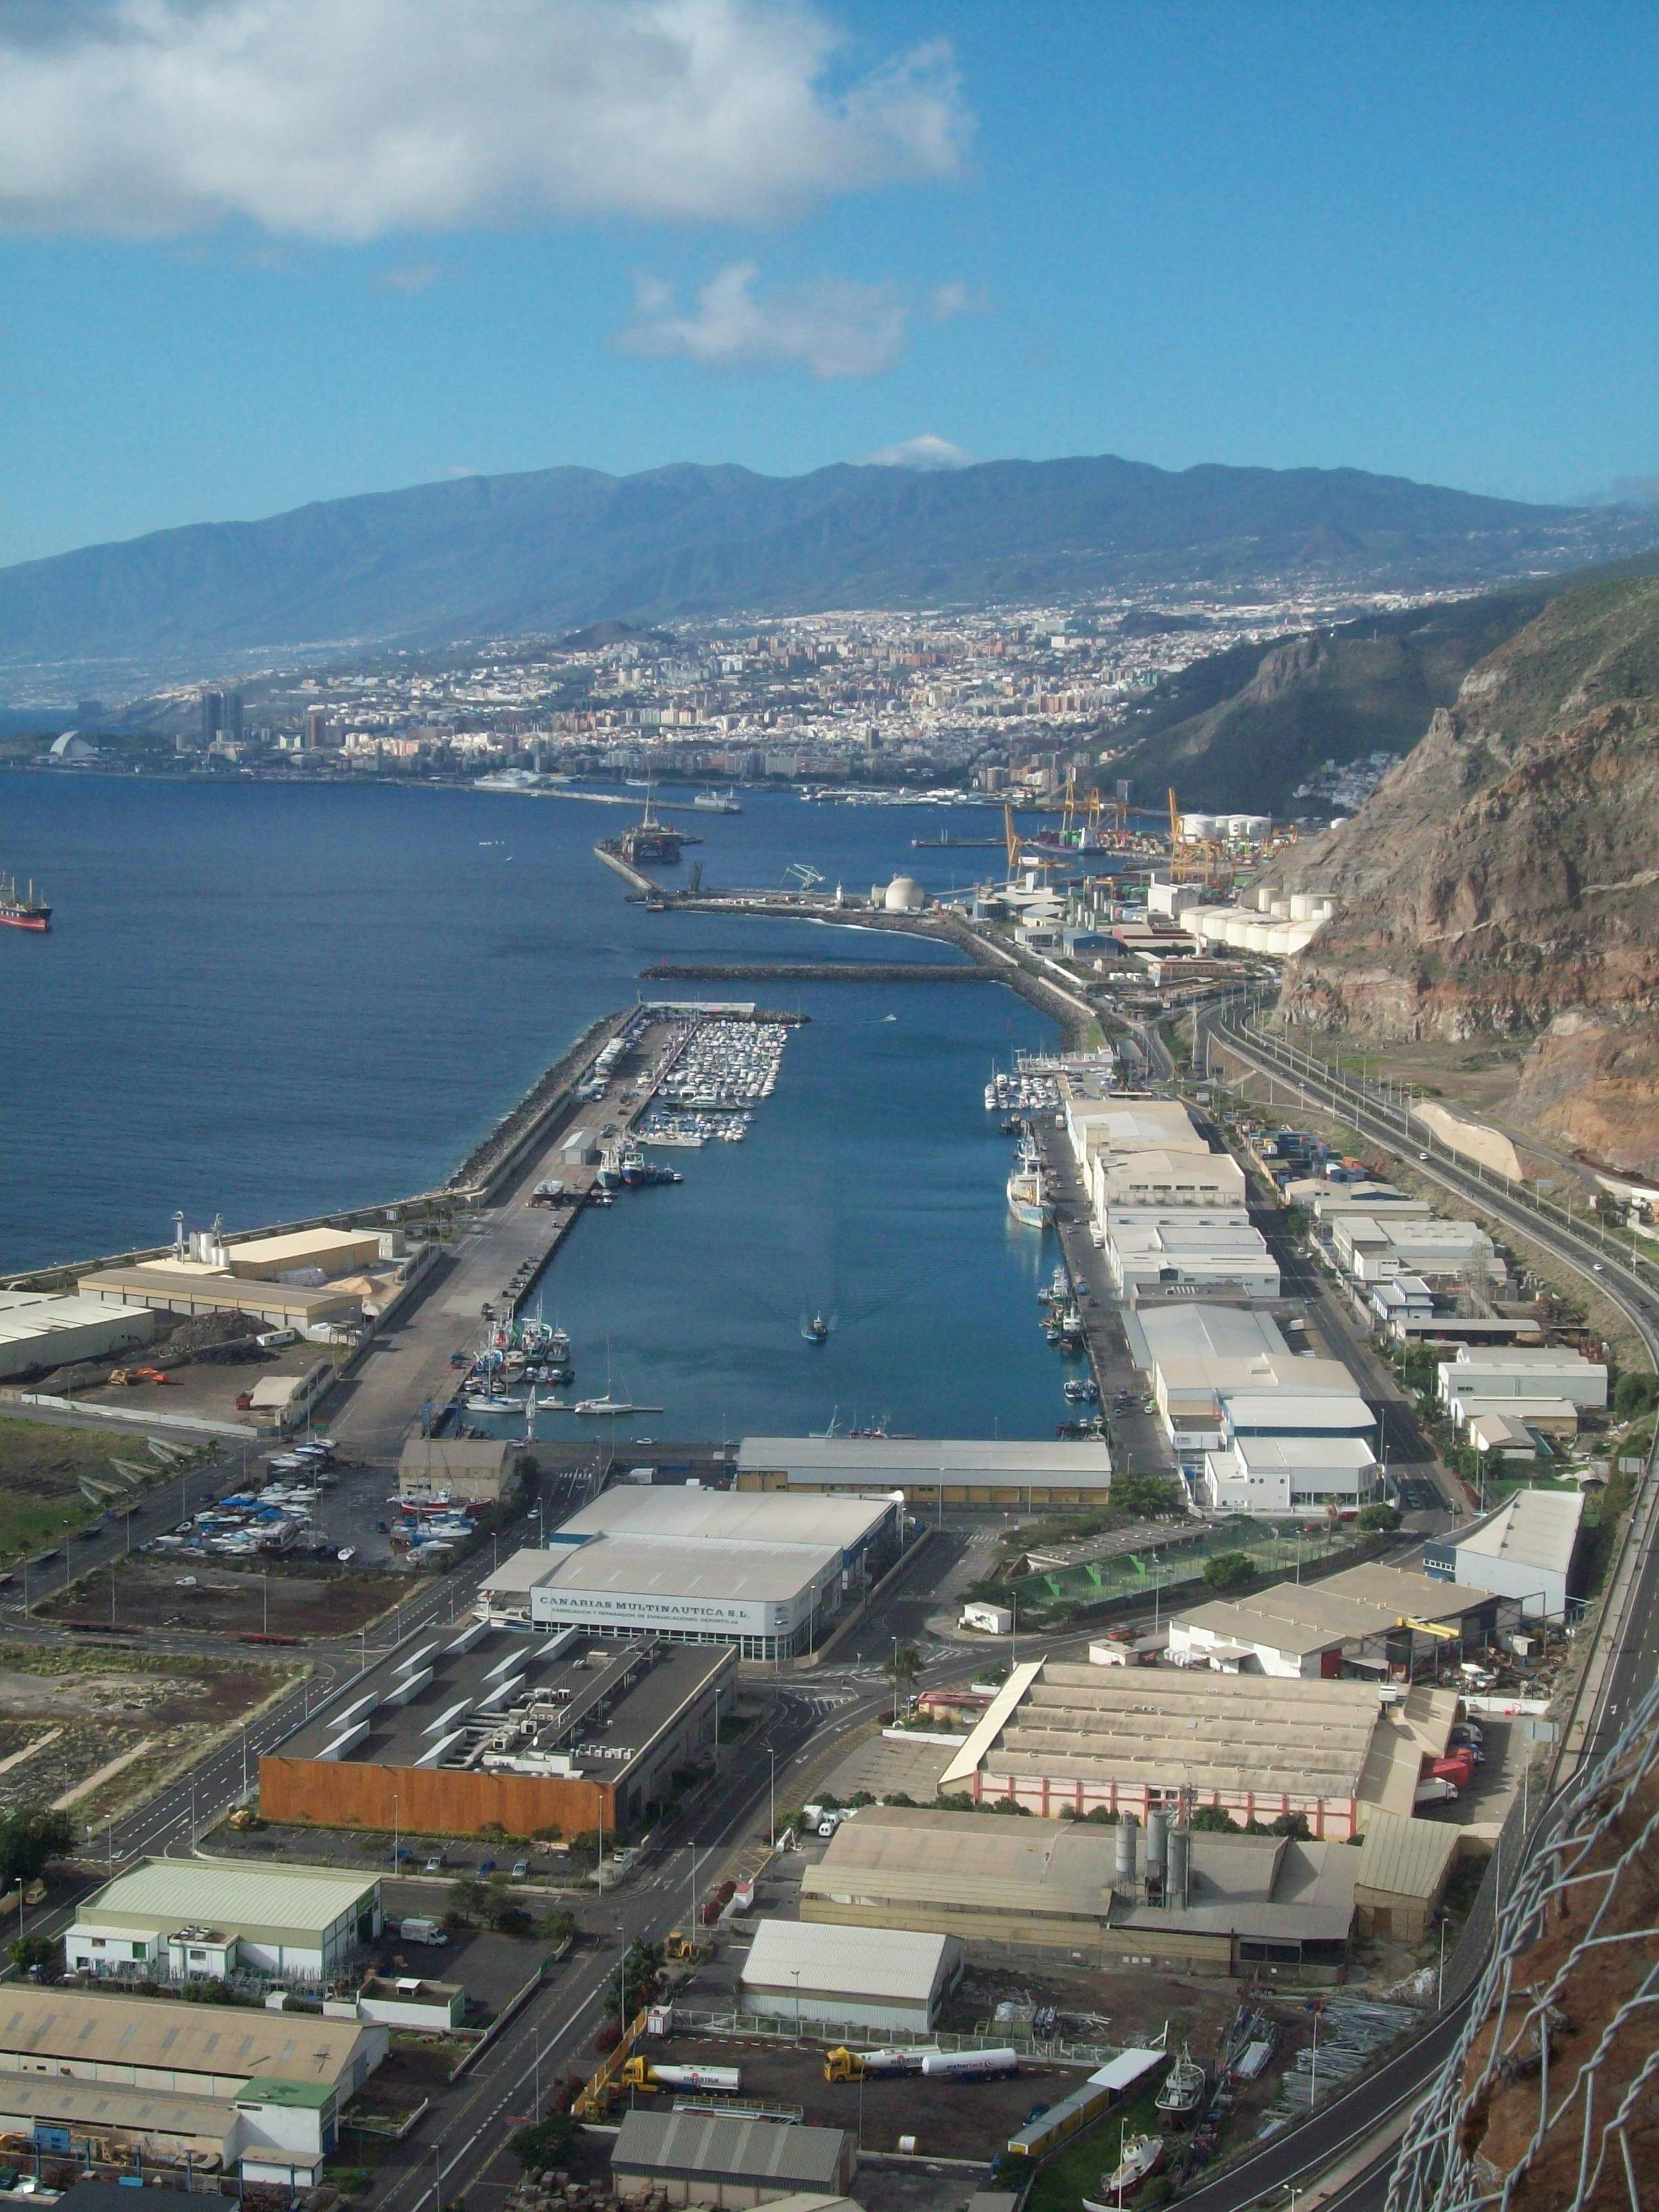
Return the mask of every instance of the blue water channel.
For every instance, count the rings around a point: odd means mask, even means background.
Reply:
[[[629,817],[594,804],[380,786],[325,789],[15,774],[0,776],[0,866],[34,877],[58,910],[48,938],[0,931],[0,998],[5,1011],[0,1145],[0,1269],[165,1240],[173,1211],[238,1228],[395,1196],[436,1183],[590,1020],[637,994],[715,995],[714,987],[639,984],[638,969],[660,958],[866,959],[870,983],[745,983],[717,990],[806,1012],[745,1143],[661,1155],[684,1175],[680,1187],[635,1192],[580,1223],[546,1279],[545,1303],[575,1339],[579,1389],[663,1406],[632,1428],[682,1438],[880,1424],[919,1434],[1047,1435],[1065,1414],[1060,1363],[1039,1334],[1035,1291],[1054,1266],[1053,1247],[1013,1224],[1003,1201],[1008,1148],[981,1103],[991,1062],[1053,1041],[1047,1021],[995,985],[881,983],[884,960],[953,957],[915,939],[789,922],[645,913],[590,849]],[[861,893],[901,868],[938,890],[998,871],[995,852],[914,850],[913,836],[992,835],[1000,817],[984,810],[861,811],[762,793],[737,817],[687,817],[709,883],[780,884],[798,860]],[[801,1322],[819,1309],[833,1321],[827,1345],[805,1342]]]

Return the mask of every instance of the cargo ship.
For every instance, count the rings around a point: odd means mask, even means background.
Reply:
[[[0,878],[0,925],[40,933],[48,931],[52,908],[36,901],[32,880],[27,887],[27,894],[20,893],[14,878]]]

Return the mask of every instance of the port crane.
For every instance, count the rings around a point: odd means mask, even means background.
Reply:
[[[786,867],[784,873],[797,881],[803,894],[810,894],[811,890],[827,880],[823,873],[809,864],[792,863]]]

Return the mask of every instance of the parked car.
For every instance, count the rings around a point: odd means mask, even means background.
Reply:
[[[523,1881],[528,1877],[530,1871],[530,1861],[521,1857],[514,1863],[511,1870],[511,1878],[516,1881]]]

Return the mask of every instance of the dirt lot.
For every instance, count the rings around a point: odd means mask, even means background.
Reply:
[[[1061,1960],[1006,1969],[991,1966],[971,1956],[963,1982],[940,2015],[939,2027],[951,2032],[995,2033],[994,2009],[1000,2002],[1055,2006],[1062,2015],[1064,2033],[1075,2039],[1125,2046],[1158,2042],[1167,2019],[1172,2049],[1182,2040],[1190,2040],[1195,2055],[1212,2057],[1237,2009],[1240,1991],[1234,1983],[1223,1978],[1179,1978],[1151,1970],[1102,1970]]]
[[[830,2086],[823,2080],[823,2053],[818,2047],[676,2037],[647,2046],[648,2055],[672,2063],[737,2063],[741,2069],[743,2097],[802,2108],[806,2124],[859,2130],[861,2105],[863,2148],[872,2151],[895,2151],[900,2134],[915,2135],[921,2154],[988,2160],[999,2153],[1036,2103],[1053,2104],[1082,2084],[1085,2069],[1024,2066],[1012,2080],[968,2084],[907,2078]]]
[[[118,1386],[106,1383],[78,1389],[75,1395],[82,1401],[140,1410],[153,1400],[158,1411],[252,1427],[258,1417],[237,1408],[235,1400],[264,1379],[307,1373],[325,1353],[323,1349],[307,1342],[249,1359],[216,1360],[195,1358],[187,1363],[167,1369],[167,1382]],[[272,1449],[279,1440],[273,1434],[260,1445],[248,1449]],[[143,1360],[143,1350],[128,1356],[137,1364]],[[166,1349],[165,1341],[158,1339],[158,1348]]]
[[[80,1488],[83,1480],[105,1492],[110,1506],[143,1494],[143,1486],[127,1480],[112,1463],[115,1457],[135,1468],[145,1467],[155,1482],[167,1479],[171,1471],[152,1459],[141,1431],[95,1431],[15,1418],[0,1414],[0,1562],[27,1554],[99,1517],[101,1510]]]
[[[68,1623],[83,1622],[118,1628],[190,1629],[226,1634],[303,1638],[353,1634],[408,1595],[408,1578],[316,1565],[298,1567],[274,1562],[269,1570],[133,1556],[91,1573],[83,1583],[34,1607],[36,1616]]]
[[[246,1716],[283,1686],[284,1672],[266,1665],[185,1662],[139,1653],[70,1650],[0,1644],[0,1810],[23,1802],[68,1805],[89,1822],[106,1816],[144,1796],[161,1777],[219,1731]]]

